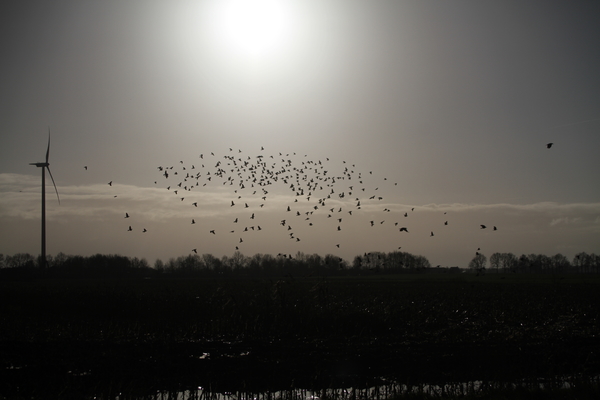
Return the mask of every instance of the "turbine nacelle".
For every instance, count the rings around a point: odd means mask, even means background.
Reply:
[[[31,163],[28,165],[34,165],[37,167],[46,168],[50,176],[55,189],[55,190],[59,204],[60,204],[60,199],[56,185],[51,172],[49,168],[49,161],[50,141],[50,127],[48,130],[48,142],[46,154],[46,162]]]

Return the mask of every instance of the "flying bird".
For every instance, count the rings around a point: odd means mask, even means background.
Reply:
[[[123,218],[129,218],[130,217],[128,213],[126,211],[126,216]]]
[[[549,142],[551,143],[547,143],[547,149],[550,149],[553,145],[555,143]]]
[[[480,226],[481,228],[479,229],[486,229],[486,225],[481,224]]]

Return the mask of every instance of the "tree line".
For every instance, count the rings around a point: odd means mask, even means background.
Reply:
[[[459,267],[432,267],[426,257],[398,251],[385,253],[381,252],[373,252],[355,256],[351,263],[337,256],[330,254],[324,256],[299,252],[295,256],[282,254],[274,256],[269,254],[256,254],[252,256],[246,256],[237,251],[231,256],[216,257],[211,254],[192,254],[169,259],[165,262],[158,258],[152,267],[145,258],[98,254],[90,256],[70,255],[59,253],[55,256],[48,256],[46,268],[40,268],[39,258],[27,253],[19,253],[11,256],[0,254],[0,277],[21,276],[74,277],[96,277],[100,278],[115,277],[200,276],[246,276],[250,277],[277,276],[316,276],[357,275],[373,273],[417,273],[437,271],[442,272],[459,272]],[[561,254],[550,256],[538,254],[522,255],[518,257],[511,253],[495,253],[489,258],[478,252],[468,265],[469,270],[480,272],[488,270],[499,273],[600,273],[600,256],[581,252],[570,261],[567,257]]]
[[[285,254],[272,255],[268,254],[256,254],[252,256],[246,256],[237,251],[231,256],[216,257],[211,254],[192,254],[169,259],[165,261],[158,259],[152,265],[144,258],[97,254],[92,256],[70,255],[59,253],[55,256],[47,256],[47,268],[40,268],[39,259],[28,253],[19,253],[11,256],[0,254],[0,276],[43,275],[49,277],[131,277],[142,276],[146,277],[169,276],[248,276],[252,277],[271,276],[323,276],[360,274],[367,272],[393,273],[398,272],[420,271],[430,268],[430,262],[425,257],[403,252],[381,253],[368,253],[355,257],[352,263],[332,254],[325,255],[298,253],[294,256]]]
[[[480,272],[486,270],[488,266],[493,271],[499,273],[588,273],[600,273],[600,256],[593,253],[589,254],[585,252],[581,252],[575,255],[571,261],[565,256],[559,253],[553,256],[549,256],[541,254],[524,254],[518,257],[512,253],[497,253],[491,255],[489,259],[489,264],[486,256],[479,253],[469,262],[468,269]]]

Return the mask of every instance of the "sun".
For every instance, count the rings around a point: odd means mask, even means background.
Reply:
[[[219,36],[225,45],[232,50],[252,56],[261,56],[272,52],[283,44],[289,22],[286,10],[281,0],[224,0],[220,5],[215,21]]]

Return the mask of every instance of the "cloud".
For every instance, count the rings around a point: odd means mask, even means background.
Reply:
[[[564,217],[560,217],[562,218],[557,218],[552,220],[549,225],[554,226],[560,224],[573,224],[578,223],[583,221],[583,219],[579,217],[572,218]],[[596,223],[596,221],[593,222]]]
[[[248,255],[256,253],[304,253],[337,254],[350,260],[356,255],[371,251],[393,251],[399,249],[428,257],[432,263],[446,265],[466,265],[478,247],[490,256],[495,251],[519,254],[540,253],[551,255],[562,251],[569,257],[579,251],[598,252],[600,240],[600,203],[578,203],[562,204],[550,202],[527,204],[406,204],[365,197],[358,209],[356,198],[334,196],[319,203],[319,196],[298,196],[274,187],[267,187],[265,196],[260,187],[234,190],[227,185],[215,184],[189,190],[160,187],[147,187],[118,184],[94,183],[86,185],[61,185],[59,189],[61,200],[60,206],[48,186],[46,199],[50,253],[60,251],[73,254],[116,253],[130,256],[167,258],[184,254],[192,249],[217,255],[231,254],[242,238],[241,250]],[[0,243],[0,253],[36,252],[40,214],[39,177],[29,175],[0,174],[0,234],[8,239]],[[403,225],[408,228],[410,234],[398,232]],[[250,229],[261,225],[261,231]],[[209,234],[214,228],[219,235]],[[479,229],[483,223],[488,229]],[[134,232],[127,232],[130,225]]]

